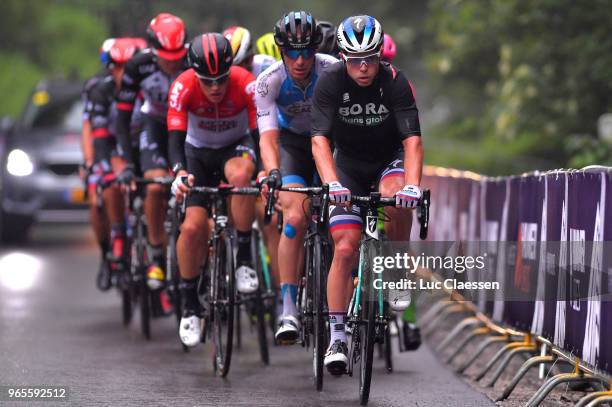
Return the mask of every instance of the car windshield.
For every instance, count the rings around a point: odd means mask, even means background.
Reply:
[[[43,101],[47,103],[34,102],[29,104],[24,115],[24,119],[23,123],[26,128],[33,129],[46,128],[51,127],[60,128],[66,131],[76,132],[80,132],[82,124],[83,103],[78,94],[71,97],[66,97],[55,99],[51,97]]]

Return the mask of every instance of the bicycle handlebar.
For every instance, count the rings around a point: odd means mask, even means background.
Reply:
[[[221,186],[215,187],[198,186],[190,188],[190,193],[199,193],[209,195],[251,195],[255,196],[260,194],[260,189],[253,187],[235,187],[231,185],[225,185]]]

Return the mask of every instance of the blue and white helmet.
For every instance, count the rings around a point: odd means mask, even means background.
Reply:
[[[346,54],[370,52],[379,51],[384,41],[384,35],[381,24],[373,17],[365,15],[347,17],[338,27],[337,32],[338,45],[341,51]]]

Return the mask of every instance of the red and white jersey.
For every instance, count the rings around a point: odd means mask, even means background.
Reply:
[[[186,142],[197,148],[203,147],[217,149],[229,146],[237,141],[248,133],[249,129],[255,129],[257,125],[256,118],[256,110],[254,102],[255,77],[245,69],[237,66],[231,66],[230,71],[228,88],[222,101],[217,104],[212,103],[204,96],[194,70],[188,69],[179,76],[171,86],[168,98],[168,108],[167,122],[168,130],[187,131]]]

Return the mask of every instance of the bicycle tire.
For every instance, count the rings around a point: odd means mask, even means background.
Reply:
[[[369,397],[372,373],[372,368],[374,355],[375,333],[375,308],[376,302],[369,299],[364,298],[364,307],[362,307],[362,324],[360,325],[361,335],[361,349],[360,364],[359,387],[360,401],[361,405],[367,405]]]
[[[374,355],[374,349],[376,341],[375,333],[376,315],[376,310],[379,302],[375,299],[371,298],[371,272],[369,264],[365,264],[363,275],[363,283],[361,287],[362,291],[360,313],[361,324],[359,325],[361,339],[360,346],[360,361],[359,386],[360,404],[365,405],[368,403],[371,385],[372,370]],[[376,247],[368,246],[365,251],[376,250]]]
[[[225,235],[215,240],[214,262],[212,262],[214,269],[211,276],[213,286],[213,340],[215,352],[213,365],[214,365],[216,373],[222,377],[226,377],[230,368],[233,345],[233,339],[235,307],[235,276],[233,256],[232,240],[229,236]]]
[[[132,317],[132,300],[129,287],[121,288],[122,308],[122,320],[124,327],[130,324]]]
[[[253,234],[252,245],[253,250],[252,251],[253,259],[255,259],[256,271],[259,282],[259,286],[255,294],[254,303],[256,322],[256,327],[260,354],[262,362],[268,366],[270,362],[268,345],[266,331],[267,330],[265,318],[266,309],[262,294],[265,285],[263,283],[263,267],[262,262],[266,260],[259,255],[259,235],[254,230]]]
[[[390,324],[387,324],[385,328],[384,342],[383,347],[386,371],[390,374],[393,370],[392,349],[392,344],[390,330]]]
[[[315,386],[318,391],[322,391],[323,385],[324,363],[324,357],[327,346],[327,333],[325,327],[325,321],[324,312],[326,281],[325,275],[326,271],[326,258],[324,252],[323,244],[319,235],[314,235],[313,258],[313,272],[314,276],[313,293],[314,300],[313,309],[314,313],[313,318],[313,334],[314,338],[313,349],[313,364],[315,380]]]
[[[166,250],[166,269],[170,279],[169,283],[168,292],[173,308],[177,326],[179,329],[182,316],[182,311],[181,295],[179,287],[180,282],[180,278],[176,248],[177,236],[178,231],[173,224]],[[186,354],[190,348],[181,342],[181,348]]]
[[[139,299],[141,318],[141,331],[143,335],[147,340],[151,340],[151,314],[150,293],[145,278],[142,278],[140,282],[138,287],[139,291]],[[142,272],[143,277],[144,276],[145,272]]]

